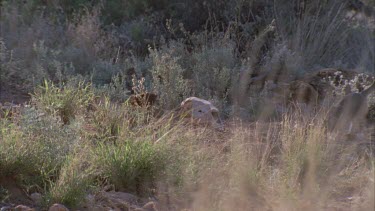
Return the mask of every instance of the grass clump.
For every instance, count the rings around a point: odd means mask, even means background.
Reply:
[[[125,191],[141,194],[150,194],[153,187],[155,187],[157,179],[163,174],[166,163],[165,156],[165,151],[161,145],[154,144],[149,141],[119,140],[116,145],[108,144],[100,144],[95,148],[94,153],[96,157],[95,162],[100,172],[101,177],[107,179],[109,183],[114,185],[116,190]]]
[[[11,178],[31,192],[39,192],[44,193],[48,188],[49,184],[57,178],[61,167],[65,161],[67,155],[69,155],[72,146],[76,145],[77,135],[76,130],[69,128],[65,128],[61,129],[61,124],[57,119],[52,116],[45,116],[39,112],[32,108],[24,109],[22,118],[18,120],[17,124],[9,120],[1,119],[1,140],[0,155],[1,159],[0,164],[0,178]]]
[[[118,137],[122,128],[126,126],[126,108],[123,110],[124,107],[119,106],[110,102],[108,98],[104,96],[103,100],[99,100],[99,102],[91,104],[91,106],[94,111],[89,113],[88,116],[87,122],[85,123],[87,127],[82,129],[86,132],[87,138],[93,141],[103,142],[110,141],[115,141]]]
[[[40,108],[44,110],[51,115],[55,115],[59,116],[64,124],[68,124],[72,120],[75,118],[75,115],[83,111],[92,99],[93,95],[90,84],[86,84],[85,82],[81,81],[74,85],[68,85],[61,88],[46,80],[45,79],[43,86],[36,90],[35,94],[33,96],[35,104]]]
[[[88,161],[87,157],[90,153],[87,153],[85,148],[82,148],[68,156],[64,163],[61,167],[57,180],[51,183],[47,193],[44,198],[44,202],[45,206],[50,205],[56,203],[61,203],[69,207],[75,207],[84,203],[86,195],[90,190],[95,189],[93,184],[95,173],[93,170],[93,164]]]
[[[0,155],[1,159],[0,164],[0,177],[5,177],[9,176],[18,175],[24,172],[28,173],[28,172],[32,171],[32,165],[30,169],[30,166],[34,163],[28,158],[29,152],[28,154],[29,149],[22,142],[23,133],[16,130],[16,125],[12,124],[6,119],[1,119],[1,136]],[[15,148],[17,150],[15,153]]]

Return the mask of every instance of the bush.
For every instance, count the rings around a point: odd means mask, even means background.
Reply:
[[[0,36],[0,81],[1,83],[5,83],[9,79],[11,75],[14,71],[12,67],[13,67],[13,62],[11,59],[11,54],[8,50],[2,38]]]
[[[95,87],[95,95],[100,96],[108,96],[109,100],[113,102],[117,102],[122,103],[126,101],[129,97],[131,90],[128,89],[130,84],[128,84],[129,79],[121,74],[116,74],[118,75],[113,76],[111,80],[111,83],[107,84],[105,84],[102,86]]]
[[[185,70],[180,66],[178,62],[179,58],[172,56],[173,48],[168,48],[169,51],[165,52],[161,52],[157,50],[150,49],[150,56],[152,60],[153,64],[151,72],[153,81],[153,89],[158,95],[159,101],[162,108],[168,109],[172,109],[178,106],[185,98],[189,96],[192,88],[188,87],[188,82],[183,77],[183,73]]]
[[[235,46],[232,40],[224,38],[215,38],[218,40],[215,40],[200,49],[195,51],[192,56],[192,63],[193,81],[196,82],[194,91],[197,96],[207,99],[217,98],[224,101],[228,100],[230,92],[234,82],[238,79],[238,72],[237,66],[238,60],[235,55]]]

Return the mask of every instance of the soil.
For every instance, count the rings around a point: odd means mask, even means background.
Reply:
[[[16,104],[22,104],[28,102],[31,98],[30,94],[19,85],[2,85],[4,84],[0,85],[0,103],[4,104],[5,102]]]
[[[27,194],[23,191],[21,187],[18,186],[16,181],[15,179],[10,177],[5,177],[7,178],[0,178],[0,186],[5,189],[8,190],[9,196],[8,201],[12,202],[13,203],[18,204],[31,205],[32,203],[31,199],[27,196]]]

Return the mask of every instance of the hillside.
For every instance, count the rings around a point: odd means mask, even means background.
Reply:
[[[123,0],[93,1],[33,0],[25,1],[0,0],[0,210],[269,210],[375,210],[375,2],[371,0],[292,0],[205,0]]]

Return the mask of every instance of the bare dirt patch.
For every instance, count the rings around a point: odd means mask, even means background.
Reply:
[[[31,97],[30,94],[19,85],[13,84],[15,85],[1,85],[0,88],[0,103],[10,102],[11,103],[18,104],[22,104],[30,100]]]

